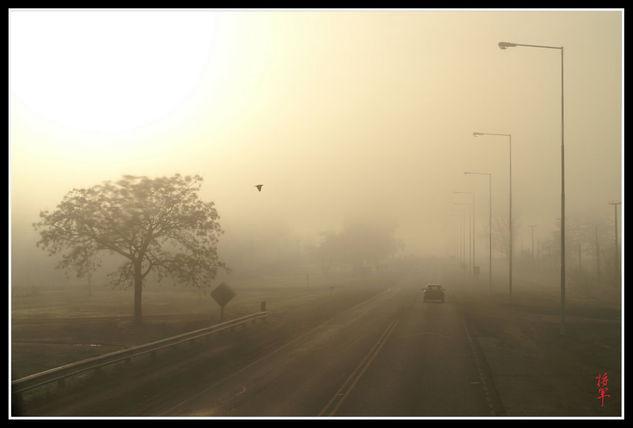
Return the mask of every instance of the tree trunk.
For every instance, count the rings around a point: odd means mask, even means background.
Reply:
[[[134,320],[136,324],[142,324],[143,321],[142,316],[142,308],[141,304],[142,300],[142,278],[141,265],[140,261],[138,262],[134,262]]]

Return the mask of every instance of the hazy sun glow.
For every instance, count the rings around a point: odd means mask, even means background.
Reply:
[[[232,73],[227,47],[220,34],[224,15],[190,12],[169,13],[154,11],[123,12],[117,11],[57,13],[50,12],[20,12],[12,16],[10,49],[11,113],[16,120],[13,132],[35,133],[32,124],[36,123],[48,134],[58,138],[37,139],[38,148],[85,159],[127,155],[136,156],[149,150],[152,144],[166,144],[160,137],[174,121],[181,120],[193,103],[204,82],[215,82],[220,75]],[[29,117],[29,126],[20,126],[23,117]]]

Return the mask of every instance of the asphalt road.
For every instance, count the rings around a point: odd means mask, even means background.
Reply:
[[[215,339],[213,344],[193,345],[151,363],[91,382],[91,389],[84,388],[31,411],[31,414],[77,416],[250,416],[254,417],[287,416],[329,417],[430,416],[491,416],[491,407],[485,379],[458,306],[449,294],[445,303],[422,303],[421,287],[402,287],[385,290],[344,310],[314,310],[311,317],[308,313],[291,327],[283,317]]]
[[[390,290],[371,300],[333,318],[221,381],[161,412],[165,416],[458,416],[489,416],[490,412],[461,315],[450,298],[444,303],[422,303],[420,288],[399,288]]]

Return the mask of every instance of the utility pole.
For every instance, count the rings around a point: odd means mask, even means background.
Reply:
[[[466,272],[466,273],[471,275],[472,271],[472,216],[468,213],[464,213],[464,227],[463,225],[464,232],[464,251],[465,257],[467,256],[467,262],[465,258]]]
[[[529,226],[531,229],[531,256],[533,262],[534,260],[534,227],[537,225],[531,225]]]
[[[489,292],[492,292],[492,263],[491,264],[492,258],[491,254],[492,242],[492,235],[491,231],[492,227],[492,198],[491,194],[492,188],[491,184],[492,178],[491,172],[488,176],[489,178]]]
[[[614,215],[615,237],[615,258],[616,274],[616,278],[619,285],[620,281],[620,260],[618,240],[618,231],[617,212],[617,208],[622,202],[609,202],[609,204],[614,206]]]
[[[461,261],[462,269],[465,273],[467,267],[466,254],[466,214],[464,211],[462,214],[462,220],[460,226],[460,242],[461,256],[462,254]]]
[[[475,210],[475,205],[476,207],[475,198],[475,192],[473,192],[472,195],[473,200],[472,211],[472,217],[473,215],[472,222],[473,223],[472,230],[473,235],[472,238],[472,246],[473,262],[473,266],[471,274],[475,276],[476,277],[478,277],[478,273],[476,273],[476,269],[478,269],[476,265],[476,260],[475,256],[476,252],[476,243],[475,245],[476,237],[476,233]]]
[[[458,223],[459,253],[460,266],[463,271],[465,267],[465,258],[464,241],[465,243],[464,232],[465,214],[462,213],[461,219]]]
[[[458,250],[459,256],[460,266],[463,270],[464,261],[463,248],[462,250],[463,242],[463,234],[462,227],[463,215],[461,221],[458,222]]]
[[[595,227],[595,236],[596,256],[596,266],[597,280],[599,284],[601,281],[600,260],[600,250],[598,236],[598,228],[596,224]]]

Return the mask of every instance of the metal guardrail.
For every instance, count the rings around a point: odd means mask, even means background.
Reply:
[[[200,329],[145,344],[82,360],[34,374],[12,381],[12,399],[19,403],[22,393],[57,381],[62,387],[67,378],[92,370],[96,370],[102,367],[122,361],[130,361],[132,358],[165,349],[236,327],[267,317],[269,312],[262,311]]]

